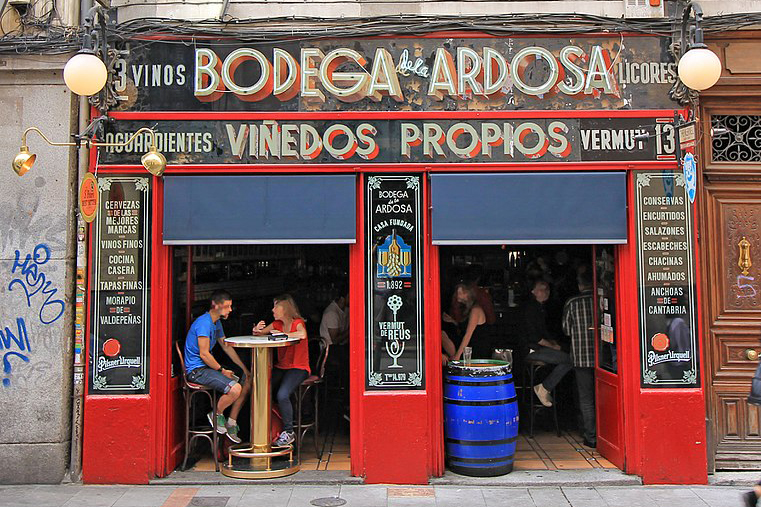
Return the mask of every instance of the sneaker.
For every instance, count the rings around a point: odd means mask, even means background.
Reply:
[[[226,435],[232,442],[237,443],[243,442],[239,436],[239,426],[236,424],[232,426],[226,426]]]
[[[292,431],[287,431],[283,430],[274,442],[274,446],[281,446],[279,447],[286,446],[292,444],[295,440],[295,433]]]
[[[596,440],[590,440],[586,438],[584,438],[583,441],[583,445],[590,448],[595,449],[597,444]]]
[[[225,434],[227,431],[226,424],[226,420],[223,414],[217,414],[217,418],[216,429],[217,433],[221,434]],[[210,411],[207,415],[208,419],[213,428],[215,426],[213,420],[213,413]]]
[[[751,491],[747,492],[742,495],[743,501],[743,505],[747,507],[755,507],[757,504],[757,497],[754,491]]]
[[[541,403],[546,407],[552,407],[552,399],[549,391],[541,384],[537,384],[533,389]]]

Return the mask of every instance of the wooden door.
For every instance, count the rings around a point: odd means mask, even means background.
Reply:
[[[596,358],[595,377],[597,433],[597,448],[601,455],[619,468],[624,469],[623,417],[618,342],[621,335],[617,320],[617,308],[620,307],[616,291],[616,247],[612,245],[600,245],[593,248],[595,335],[595,354]]]
[[[700,238],[703,278],[703,313],[705,336],[704,346],[709,443],[709,470],[761,469],[761,432],[759,407],[747,403],[751,380],[758,362],[753,354],[761,351],[761,147],[754,142],[761,133],[761,111],[755,116],[715,107],[703,111],[703,131],[709,133],[712,121],[714,128],[713,139],[705,143],[702,152],[705,163],[703,178],[701,234]],[[747,262],[743,263],[740,253],[747,248]]]

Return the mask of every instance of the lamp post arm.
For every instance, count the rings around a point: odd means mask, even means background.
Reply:
[[[690,48],[698,48],[705,47],[703,39],[703,30],[701,25],[703,20],[703,12],[701,6],[696,2],[690,0],[684,8],[682,15],[681,34],[680,56],[687,52]],[[694,37],[691,37],[690,30],[688,26],[691,12],[694,13],[695,25]]]
[[[133,134],[129,139],[124,142],[120,143],[110,143],[94,141],[91,144],[94,146],[124,146],[128,145],[132,143],[136,137],[142,133],[150,133],[151,137],[151,147],[156,148],[156,134],[154,130],[150,128],[146,127],[142,127]]]
[[[22,137],[22,146],[27,146],[26,140],[28,132],[35,132],[41,136],[49,145],[54,146],[79,146],[79,143],[75,142],[62,142],[64,143],[50,141],[41,130],[36,127],[29,127],[23,132]]]

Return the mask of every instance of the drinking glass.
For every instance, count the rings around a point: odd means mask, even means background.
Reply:
[[[466,366],[470,366],[471,362],[472,354],[472,347],[465,347],[463,351],[463,360]]]

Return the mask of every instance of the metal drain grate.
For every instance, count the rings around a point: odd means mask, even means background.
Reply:
[[[310,501],[310,504],[316,507],[336,507],[343,506],[347,501],[339,497],[326,497],[324,498],[318,498]]]

